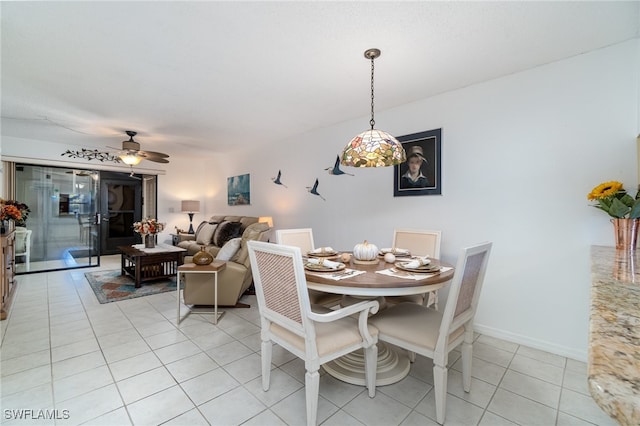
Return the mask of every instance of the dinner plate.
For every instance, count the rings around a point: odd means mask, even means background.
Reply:
[[[401,262],[396,262],[395,265],[397,268],[405,271],[421,273],[430,273],[439,272],[441,267],[440,265],[436,265],[432,264],[423,265],[417,268],[412,268],[404,266],[410,263],[410,261],[405,261]]]
[[[330,268],[326,266],[318,264],[308,263],[304,265],[305,269],[316,272],[333,272],[340,271],[346,268],[346,266],[344,263],[340,263],[336,268]]]
[[[324,258],[333,256],[337,256],[339,253],[336,251],[327,251],[323,252],[320,252],[316,253],[308,252],[307,255],[313,257],[322,257]]]

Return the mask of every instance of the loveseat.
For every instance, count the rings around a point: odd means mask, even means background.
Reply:
[[[271,229],[267,223],[258,223],[258,217],[236,216],[215,216],[200,224],[195,234],[180,234],[180,238],[187,237],[177,245],[187,250],[184,263],[190,263],[194,254],[203,246],[216,258],[220,256],[227,261],[226,267],[218,275],[218,305],[242,307],[249,306],[237,302],[243,293],[251,286],[252,280],[251,266],[248,256],[247,241],[252,240],[267,241],[271,234]],[[211,276],[207,274],[185,274],[183,297],[185,305],[212,306],[215,302],[215,298]],[[215,232],[220,226],[225,228],[220,229],[225,235]],[[241,232],[240,237],[235,234],[235,227]],[[236,225],[227,225],[232,222]]]

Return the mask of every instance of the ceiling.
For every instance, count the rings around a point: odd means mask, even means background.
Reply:
[[[375,100],[376,112],[611,45],[640,35],[640,2],[191,2],[1,2],[2,70],[2,135],[69,144],[69,148],[119,146],[127,130],[136,130],[143,149],[177,154],[226,152],[259,143],[266,144],[360,117],[363,131],[368,127],[370,104],[370,64],[362,54],[367,48],[378,47],[383,53],[375,63]]]

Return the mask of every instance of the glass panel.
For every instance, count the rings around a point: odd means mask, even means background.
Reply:
[[[99,173],[95,171],[22,164],[16,164],[15,199],[26,204],[31,211],[26,222],[24,237],[29,241],[20,241],[21,247],[29,246],[28,252],[16,258],[16,273],[40,272],[48,270],[67,269],[99,265],[99,230],[95,223],[97,208],[97,194],[99,186]]]

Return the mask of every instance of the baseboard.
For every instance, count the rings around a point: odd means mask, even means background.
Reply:
[[[504,330],[485,326],[478,324],[474,324],[474,330],[481,334],[530,347],[536,349],[548,352],[583,362],[587,362],[587,353],[573,348],[555,344],[545,341],[531,338],[527,336],[509,332]]]

